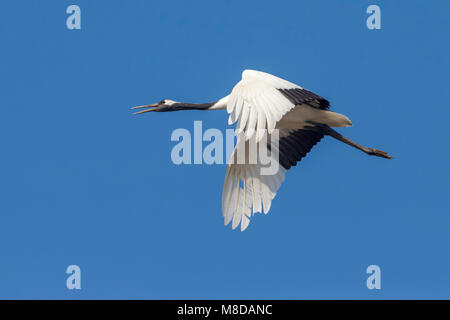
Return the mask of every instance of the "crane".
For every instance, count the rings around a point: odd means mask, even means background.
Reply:
[[[243,162],[230,161],[227,170],[222,195],[222,210],[225,226],[232,222],[232,230],[241,225],[241,232],[248,227],[252,215],[263,212],[267,214],[270,209],[272,201],[285,178],[285,172],[295,165],[325,136],[329,136],[373,156],[392,159],[386,152],[376,149],[362,146],[348,139],[336,131],[331,127],[348,127],[353,125],[350,119],[344,115],[329,110],[330,104],[326,99],[293,83],[264,72],[253,70],[244,70],[240,81],[235,85],[230,94],[214,102],[197,104],[178,102],[166,98],[155,104],[134,107],[131,109],[142,109],[134,113],[163,112],[186,110],[217,110],[226,109],[229,115],[228,124],[236,123],[237,143],[231,158],[235,157],[244,148],[249,151],[249,145],[252,141],[258,145],[266,144],[269,151],[277,154],[279,169],[276,173],[269,175],[261,174],[262,164],[258,156],[255,162],[248,161],[248,155]],[[263,137],[273,136],[277,129],[278,143],[267,142]]]

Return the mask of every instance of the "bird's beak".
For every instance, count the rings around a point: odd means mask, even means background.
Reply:
[[[158,108],[158,103],[154,104],[146,105],[133,107],[130,109],[146,109],[139,111],[133,113],[135,114],[140,114],[148,112],[157,110]]]

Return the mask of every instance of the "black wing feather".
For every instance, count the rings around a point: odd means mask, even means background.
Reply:
[[[290,129],[280,129],[279,150],[279,162],[281,166],[287,170],[296,165],[303,158],[309,153],[313,146],[317,144],[323,137],[324,135],[321,131],[317,130],[300,129],[296,130]],[[270,151],[270,144],[267,145]]]
[[[316,94],[305,89],[296,88],[294,89],[277,89],[295,105],[300,105],[305,104],[318,109],[323,110],[328,110],[330,106],[329,101],[317,95]]]

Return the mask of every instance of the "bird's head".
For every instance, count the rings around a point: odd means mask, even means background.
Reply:
[[[134,109],[143,109],[143,110],[135,112],[134,114],[139,114],[148,112],[152,111],[157,112],[176,111],[179,104],[178,102],[168,99],[164,99],[159,102],[154,104],[138,106],[131,108]]]

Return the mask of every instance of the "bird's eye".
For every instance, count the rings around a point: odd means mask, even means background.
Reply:
[[[165,104],[165,100],[162,100],[158,103],[161,104]]]

